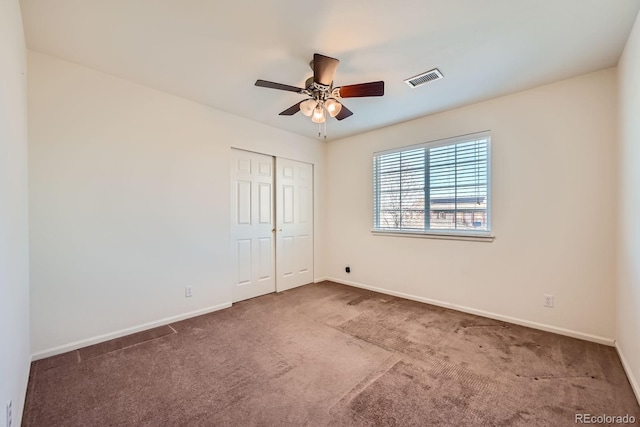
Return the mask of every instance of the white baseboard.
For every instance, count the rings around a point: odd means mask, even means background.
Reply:
[[[325,279],[327,280],[346,285],[360,288],[429,304],[450,309],[493,319],[549,332],[580,339],[614,347],[615,341],[613,338],[607,338],[544,324],[494,313],[427,298],[371,286],[355,282],[330,277]]]
[[[88,346],[149,329],[156,327],[165,325],[190,318],[228,308],[232,306],[232,302],[227,302],[221,304],[162,319],[123,329],[113,332],[96,336],[89,338],[54,347],[32,354],[31,359],[33,361],[49,357]]]
[[[330,280],[325,277],[321,277],[317,278],[314,278],[314,282],[312,283],[318,283],[328,280]]]
[[[617,339],[615,342],[615,347],[616,349],[624,369],[630,384],[638,402],[640,405],[640,386],[633,373],[630,366],[627,361],[619,345]]]
[[[22,387],[23,392],[20,397],[20,402],[14,402],[12,411],[13,415],[13,420],[12,424],[17,426],[21,426],[25,408],[26,406],[26,397],[28,389],[30,373],[31,366],[30,361],[28,359],[27,368],[23,376]]]

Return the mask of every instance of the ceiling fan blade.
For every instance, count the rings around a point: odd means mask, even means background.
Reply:
[[[343,103],[340,111],[335,117],[336,119],[340,121],[353,115],[353,112],[348,109]]]
[[[279,115],[286,116],[291,116],[295,114],[300,111],[300,105],[304,100],[299,102],[285,110],[280,113],[279,114]]]
[[[384,81],[377,81],[373,82],[358,84],[350,85],[339,87],[339,96],[343,98],[357,97],[384,96]]]
[[[263,80],[258,80],[255,82],[255,86],[288,91],[299,93],[302,93],[304,89],[284,84],[277,83]]]
[[[315,52],[313,60],[314,78],[314,82],[327,86],[331,85],[340,60],[333,58],[329,57],[316,53]]]

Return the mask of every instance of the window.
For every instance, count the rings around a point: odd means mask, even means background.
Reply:
[[[374,231],[428,234],[488,235],[490,231],[490,136],[488,132],[442,140],[373,154]]]

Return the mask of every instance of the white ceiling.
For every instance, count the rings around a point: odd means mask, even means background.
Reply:
[[[328,141],[592,71],[616,65],[640,6],[640,0],[369,0],[365,1],[237,0],[21,0],[28,48],[49,54],[259,122],[310,137],[317,136],[318,127],[300,113],[292,117],[278,116],[279,112],[303,99],[299,94],[254,87],[257,78],[301,87],[312,73],[308,65],[315,51],[341,60],[334,82],[337,86],[384,79],[387,89],[384,97],[347,99],[343,102],[355,115],[340,122],[330,119],[327,125]],[[402,80],[438,66],[446,78],[412,90]]]

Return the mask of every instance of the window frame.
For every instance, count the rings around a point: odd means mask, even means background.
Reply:
[[[372,211],[373,226],[371,230],[373,235],[405,237],[417,237],[443,239],[477,241],[492,242],[495,237],[492,233],[492,215],[491,210],[492,206],[491,187],[492,163],[491,158],[492,151],[491,147],[492,137],[490,130],[441,139],[375,152],[372,157],[372,178],[373,196]],[[376,161],[380,156],[408,151],[423,148],[427,150],[440,147],[453,145],[468,142],[487,138],[487,190],[486,194],[487,204],[487,230],[468,230],[416,229],[404,229],[378,228],[377,223],[379,219],[379,205],[380,195],[378,185],[379,179],[376,175]],[[427,211],[425,202],[425,215],[431,215]],[[427,170],[424,175],[428,175]]]

